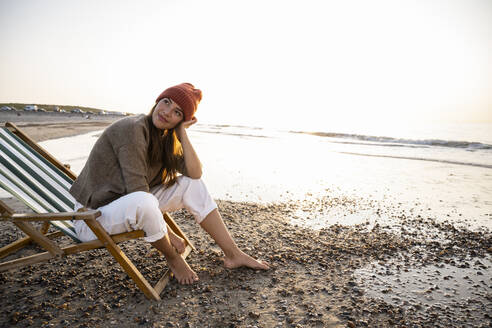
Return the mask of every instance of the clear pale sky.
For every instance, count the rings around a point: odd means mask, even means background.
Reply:
[[[334,122],[386,122],[416,120],[492,122],[492,0],[427,0],[401,1],[397,0],[299,1],[209,1],[33,0],[0,0],[0,102],[77,105],[137,113],[147,113],[158,94],[167,86],[189,81],[202,90],[204,96],[197,115],[200,122],[266,126],[281,125],[319,128]]]

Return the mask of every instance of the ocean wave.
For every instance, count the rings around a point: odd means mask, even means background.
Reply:
[[[398,159],[413,160],[421,161],[436,162],[448,164],[461,165],[479,167],[492,169],[492,165],[480,163],[476,163],[459,161],[443,159],[427,158],[415,157],[399,156],[391,155],[371,154],[351,152],[338,152],[338,153],[350,155],[363,156],[373,157],[388,158]]]
[[[434,139],[425,139],[421,140],[415,139],[406,139],[387,137],[351,134],[323,132],[290,131],[292,133],[296,133],[313,135],[323,137],[343,139],[349,139],[361,141],[380,143],[393,144],[394,146],[399,145],[433,146],[437,146],[473,150],[483,150],[492,149],[492,145],[478,142],[464,141],[457,141]]]
[[[264,135],[257,135],[245,133],[236,133],[221,131],[213,131],[205,130],[195,129],[196,132],[206,133],[215,134],[219,134],[232,136],[245,137],[264,138],[268,138],[268,136]]]

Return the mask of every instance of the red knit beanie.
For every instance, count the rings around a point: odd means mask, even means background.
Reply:
[[[156,102],[157,103],[164,98],[169,98],[175,102],[183,111],[184,115],[184,121],[188,121],[192,119],[197,109],[197,107],[202,98],[202,93],[200,89],[195,89],[193,85],[189,83],[184,83],[171,87],[165,90],[157,97]]]

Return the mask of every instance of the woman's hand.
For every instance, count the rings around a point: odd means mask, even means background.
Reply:
[[[197,122],[196,116],[195,118],[194,116],[191,120],[187,121],[182,121],[181,124],[180,122],[176,128],[176,133],[179,140],[181,141],[186,129]]]

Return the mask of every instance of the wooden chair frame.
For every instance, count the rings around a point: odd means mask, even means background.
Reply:
[[[94,249],[105,247],[135,283],[140,290],[151,300],[160,300],[160,294],[167,284],[172,276],[172,272],[168,269],[154,287],[148,282],[117,244],[126,241],[143,237],[145,232],[139,230],[113,235],[109,235],[96,219],[102,214],[98,211],[92,210],[81,212],[37,213],[16,213],[0,200],[0,220],[13,222],[18,228],[28,235],[0,249],[0,258],[3,258],[33,242],[44,248],[45,252],[0,263],[0,272],[49,260],[53,258],[57,258]],[[60,247],[52,240],[65,234],[61,232],[48,233],[50,221],[62,221],[64,220],[83,220],[96,235],[98,239],[89,242],[75,243],[65,247]],[[13,124],[7,121],[6,127],[25,142],[34,150],[75,181],[77,176]],[[177,235],[184,239],[186,246],[185,252],[181,256],[185,259],[195,248],[168,213],[163,212],[163,216],[169,228]],[[34,227],[31,222],[43,222],[39,230]]]

